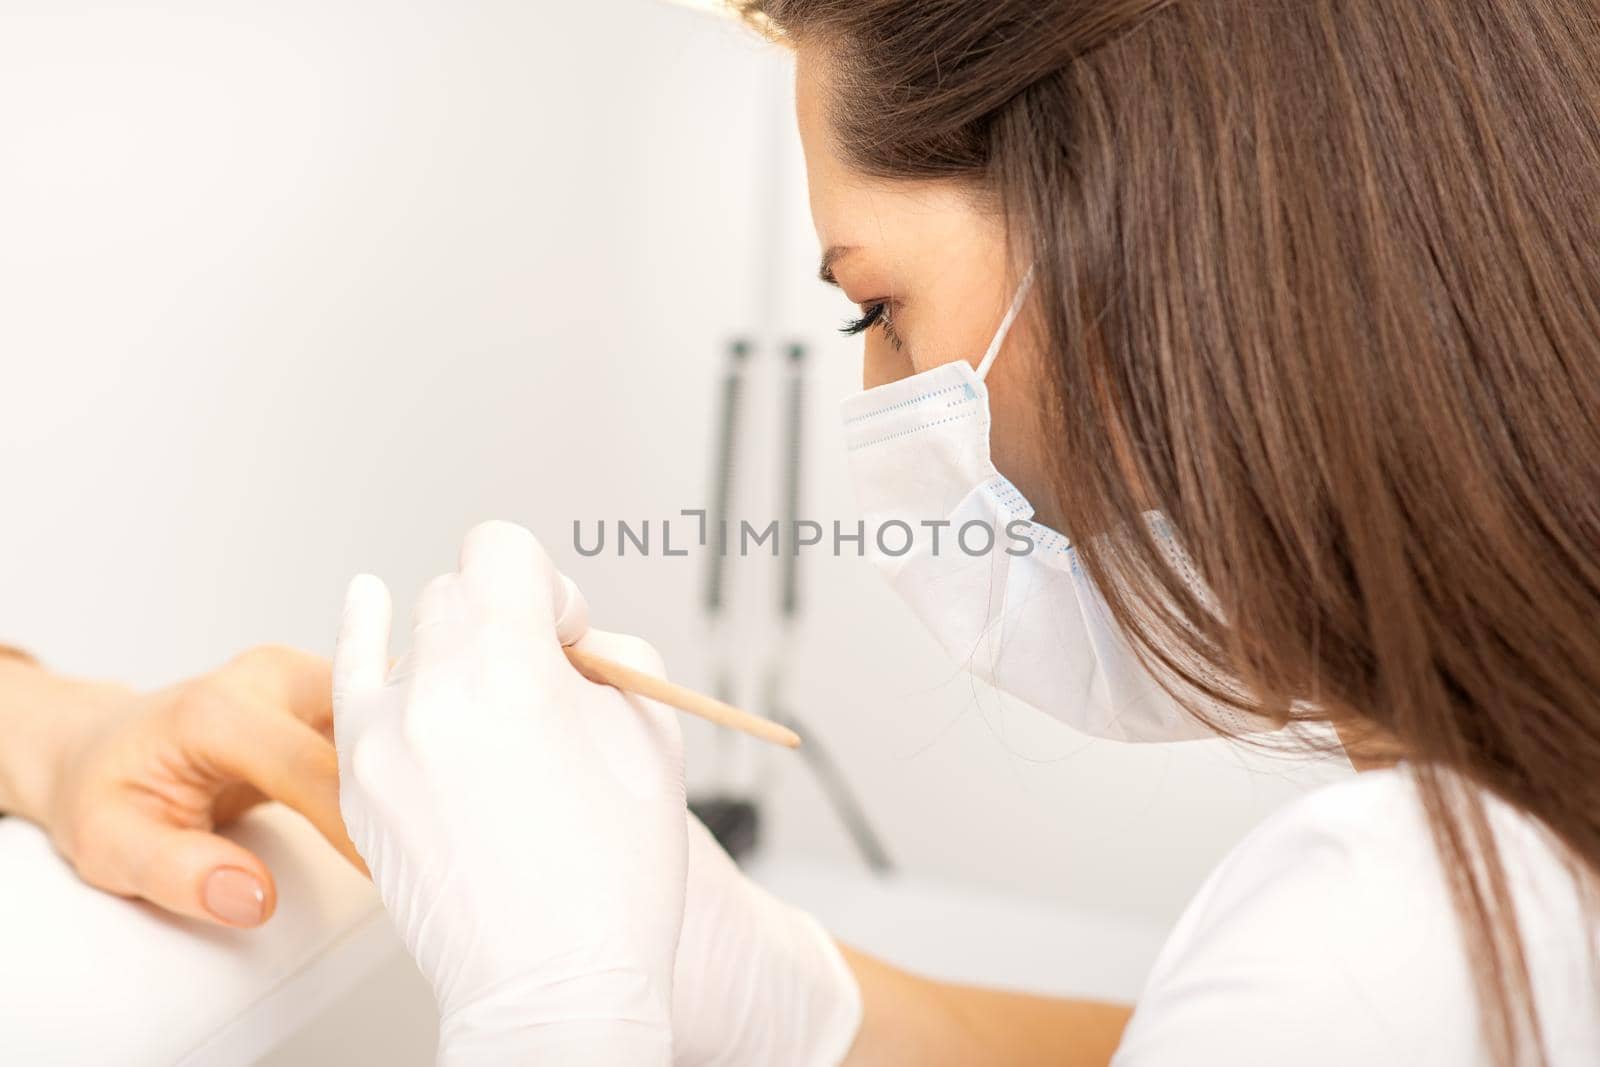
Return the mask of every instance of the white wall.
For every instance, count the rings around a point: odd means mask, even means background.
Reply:
[[[704,502],[721,345],[735,331],[756,330],[767,342],[750,398],[761,430],[776,432],[775,342],[802,337],[816,349],[809,512],[825,520],[852,514],[833,408],[857,382],[858,357],[831,329],[848,309],[817,284],[782,55],[733,26],[649,1],[129,3],[0,0],[0,600],[0,639],[29,646],[63,669],[153,684],[204,669],[251,642],[286,641],[328,651],[344,580],[360,568],[384,575],[404,607],[424,579],[450,566],[459,534],[480,518],[504,516],[535,528],[588,593],[598,623],[652,637],[683,682],[707,685],[716,659],[696,608],[703,559],[580,558],[571,545],[572,520],[660,517]],[[1133,748],[1093,742],[976,691],[951,668],[859,560],[807,556],[808,616],[786,647],[794,705],[847,769],[899,862],[918,872],[1166,923],[1225,847],[1307,778],[1212,745]],[[771,798],[774,848],[850,861],[850,851],[812,782],[790,756],[753,763]],[[781,642],[767,619],[775,579],[769,560],[740,565],[738,640],[722,657],[760,665]],[[776,455],[754,446],[745,468],[750,512],[771,515]],[[693,728],[693,777],[707,782],[718,745]],[[755,701],[753,665],[738,696]]]

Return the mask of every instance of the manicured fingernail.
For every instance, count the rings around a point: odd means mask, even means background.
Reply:
[[[205,907],[216,918],[229,926],[252,927],[259,925],[264,918],[266,896],[264,887],[256,877],[248,872],[237,868],[223,867],[215,870],[206,878],[203,895]]]

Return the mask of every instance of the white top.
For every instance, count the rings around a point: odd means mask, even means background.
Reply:
[[[1411,776],[1402,768],[1364,773],[1299,800],[1256,829],[1225,858],[1193,900],[1157,958],[1113,1067],[1432,1067],[1488,1067],[1492,1062],[1481,1039],[1477,1001],[1458,921]],[[1600,982],[1595,961],[1600,927],[1584,915],[1572,877],[1548,835],[1510,807],[1491,800],[1490,815],[1511,880],[1551,1067],[1593,1067],[1600,1062]]]

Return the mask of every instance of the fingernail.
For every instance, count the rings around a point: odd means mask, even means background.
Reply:
[[[248,872],[237,868],[223,867],[215,870],[206,878],[203,894],[205,907],[215,918],[228,925],[242,927],[255,927],[264,920],[266,890],[259,880]]]

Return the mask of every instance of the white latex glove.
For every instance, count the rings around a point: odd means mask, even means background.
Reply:
[[[672,970],[683,910],[686,852],[681,736],[671,710],[583,679],[563,656],[554,624],[563,587],[544,550],[527,531],[507,523],[486,523],[466,535],[458,572],[433,580],[420,595],[411,654],[391,672],[388,667],[389,595],[378,578],[359,576],[350,586],[334,667],[334,707],[343,818],[406,945],[435,990],[441,1017],[439,1060],[443,1064],[664,1065],[672,1062]],[[643,641],[592,632],[608,656],[659,674],[660,659]]]
[[[688,880],[674,986],[675,1064],[680,1067],[837,1067],[846,1056],[860,1027],[862,1009],[859,985],[832,938],[811,916],[769,894],[745,876],[698,820],[690,816]]]

